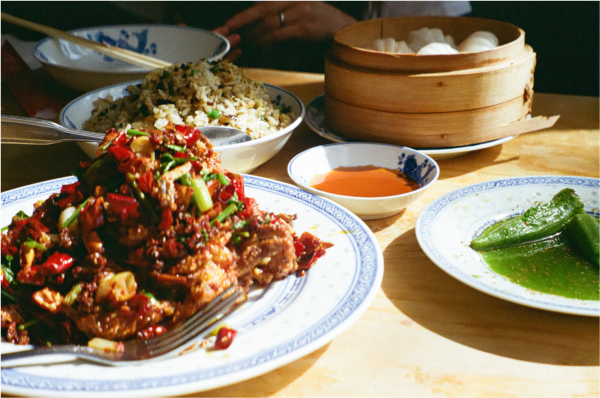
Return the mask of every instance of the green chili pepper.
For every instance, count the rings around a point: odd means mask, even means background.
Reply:
[[[237,205],[235,204],[230,204],[230,205],[226,207],[223,211],[212,220],[210,222],[211,227],[215,221],[220,221],[218,222],[222,223],[237,210]]]
[[[78,206],[76,210],[61,226],[61,228],[66,228],[70,226],[78,217],[81,211],[92,197],[88,197],[83,203]]]
[[[132,136],[149,136],[152,134],[135,129],[128,129],[127,131],[127,135]]]
[[[193,187],[194,191],[192,198],[195,204],[202,213],[212,208],[213,206],[212,198],[204,180],[200,178],[191,180],[191,186]]]

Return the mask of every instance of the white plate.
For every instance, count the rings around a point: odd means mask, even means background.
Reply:
[[[571,299],[533,291],[511,282],[508,278],[495,273],[469,245],[473,238],[480,232],[495,222],[520,213],[533,206],[537,202],[551,200],[554,195],[564,188],[573,188],[583,201],[586,212],[598,216],[599,212],[600,180],[594,178],[559,176],[531,176],[496,180],[472,185],[454,191],[439,198],[427,206],[419,216],[416,226],[416,236],[421,247],[427,256],[443,270],[460,281],[480,291],[508,301],[535,308],[564,313],[591,316],[600,316],[600,301]]]
[[[230,171],[238,173],[249,173],[276,155],[284,146],[295,128],[301,123],[305,113],[305,108],[302,102],[291,92],[275,86],[264,84],[269,96],[279,104],[288,106],[296,117],[288,127],[277,132],[258,139],[242,143],[214,148],[221,158],[223,167]],[[133,81],[119,84],[96,90],[81,96],[72,101],[64,107],[59,116],[59,122],[65,126],[78,129],[83,129],[83,124],[91,117],[94,107],[93,103],[100,98],[104,98],[111,94],[115,100],[129,94],[125,89],[130,85],[137,84],[141,81]],[[97,143],[82,142],[78,144],[88,156],[95,157],[95,153],[98,147]]]
[[[315,133],[326,139],[336,142],[355,142],[356,140],[351,139],[339,133],[334,131],[326,125],[325,118],[325,96],[321,95],[310,101],[307,106],[306,123]],[[503,138],[483,143],[457,147],[441,148],[413,148],[431,157],[435,160],[440,160],[447,159],[463,155],[470,152],[495,146],[504,143],[513,139],[513,136]]]
[[[195,62],[201,59],[215,60],[223,57],[229,50],[230,44],[226,38],[216,33],[198,28],[169,25],[142,25],[131,25],[102,26],[76,29],[69,32],[77,36],[126,49],[173,63]],[[133,65],[66,41],[50,37],[41,41],[35,46],[33,54],[38,61],[42,63],[52,76],[63,84],[79,92],[85,92],[110,85],[143,78],[152,68]]]
[[[354,323],[369,306],[380,286],[383,273],[383,257],[378,242],[368,227],[355,216],[342,207],[326,199],[311,194],[291,185],[258,177],[245,175],[245,182],[248,195],[257,199],[261,208],[277,213],[283,212],[299,215],[294,225],[297,232],[307,231],[335,245],[302,277],[291,276],[275,284],[258,300],[248,302],[226,321],[239,332],[235,340],[227,350],[208,353],[203,350],[198,350],[164,361],[124,369],[95,365],[83,362],[5,369],[1,369],[2,393],[41,396],[127,396],[157,396],[187,394],[231,384],[262,374],[300,358],[323,346]],[[34,202],[60,190],[61,185],[74,182],[74,176],[31,185],[1,194],[2,213],[0,225],[7,225],[16,212],[23,210],[31,214]],[[2,343],[2,353],[15,348],[12,344]]]

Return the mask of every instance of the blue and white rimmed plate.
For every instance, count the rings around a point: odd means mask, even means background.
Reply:
[[[320,95],[309,102],[307,106],[306,122],[310,129],[320,136],[331,141],[340,143],[347,142],[353,142],[355,141],[338,132],[333,131],[325,122],[325,95]],[[476,144],[456,147],[440,148],[413,148],[420,152],[429,156],[435,160],[440,160],[447,159],[463,155],[474,151],[499,145],[513,139],[513,135],[499,139],[487,142]]]
[[[267,84],[263,85],[272,100],[278,105],[289,107],[296,118],[285,128],[261,138],[241,143],[214,148],[221,158],[221,165],[227,170],[238,173],[249,173],[269,160],[279,152],[287,142],[295,128],[302,122],[305,114],[305,107],[301,100],[293,94],[285,89]],[[126,87],[140,83],[140,81],[133,81],[119,84],[96,90],[76,98],[63,108],[59,116],[59,122],[64,126],[77,129],[83,129],[83,124],[91,117],[94,106],[94,102],[101,98],[105,98],[110,95],[114,100],[129,95]],[[77,143],[88,156],[95,157],[95,153],[98,147],[98,143],[81,142]]]
[[[440,268],[458,280],[480,291],[505,300],[527,306],[562,313],[590,316],[600,316],[600,301],[571,299],[554,295],[541,293],[527,289],[492,271],[476,252],[469,247],[470,242],[485,226],[521,213],[539,202],[549,201],[556,193],[565,188],[572,188],[583,200],[585,211],[598,217],[600,204],[600,180],[595,178],[560,176],[533,176],[502,179],[475,184],[451,192],[437,199],[428,205],[419,216],[416,226],[416,236],[421,247],[427,256]]]
[[[272,285],[262,298],[249,301],[226,321],[239,332],[235,340],[227,350],[208,352],[198,349],[164,361],[126,368],[101,366],[77,361],[71,363],[14,368],[1,370],[2,392],[16,395],[76,397],[99,396],[158,396],[188,394],[220,387],[258,376],[302,357],[323,346],[352,325],[369,306],[380,286],[383,273],[383,259],[380,247],[372,232],[362,221],[342,207],[326,199],[313,195],[291,185],[258,177],[245,175],[246,193],[257,200],[261,208],[276,213],[298,214],[294,226],[297,232],[308,231],[320,238],[335,245],[302,277],[291,276]],[[35,202],[59,191],[61,186],[75,181],[73,176],[35,184],[6,192],[1,194],[1,226],[9,224],[11,217],[21,209],[31,214]],[[2,343],[2,353],[15,348],[12,344]]]

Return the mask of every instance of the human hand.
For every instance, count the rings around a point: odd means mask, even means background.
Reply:
[[[303,39],[313,41],[317,41],[333,37],[338,30],[350,24],[357,22],[353,17],[326,3],[310,1],[305,2],[295,1],[283,2],[267,1],[255,5],[233,16],[226,22],[224,27],[218,28],[229,34],[242,28],[246,28],[242,35],[244,40],[252,41],[258,44],[264,44],[291,39]]]
[[[223,36],[225,36],[230,43],[230,51],[226,54],[225,58],[232,62],[233,62],[240,57],[242,52],[240,48],[238,48],[240,41],[241,43],[241,38],[239,34],[235,33],[231,33],[229,27],[223,26],[213,30],[213,32],[220,34]]]

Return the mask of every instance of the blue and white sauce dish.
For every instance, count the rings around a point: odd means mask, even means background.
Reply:
[[[184,63],[197,61],[201,59],[216,60],[221,58],[230,50],[230,44],[226,38],[216,33],[198,28],[162,25],[121,25],[119,26],[103,26],[78,29],[68,32],[77,36],[126,49],[173,63],[178,62]],[[48,71],[54,78],[66,86],[78,92],[87,92],[98,88],[142,78],[153,69],[127,63],[96,52],[92,50],[66,41],[49,37],[36,44],[33,53],[35,57]]]
[[[433,184],[439,176],[439,166],[432,158],[420,152],[410,148],[385,144],[369,143],[341,143],[314,147],[305,151],[294,157],[288,165],[288,173],[291,179],[304,190],[330,199],[345,207],[363,220],[373,220],[389,217],[399,213],[412,203],[421,197],[425,190]],[[358,166],[375,166],[400,171],[412,180],[418,183],[419,188],[410,192],[398,195],[381,197],[360,197],[339,195],[312,188],[310,183],[314,176],[325,174],[339,167],[355,167]]]

